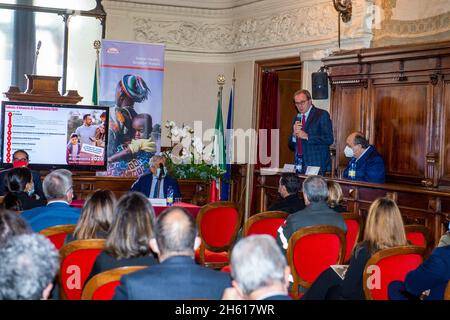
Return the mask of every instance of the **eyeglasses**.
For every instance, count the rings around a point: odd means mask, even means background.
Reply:
[[[28,159],[26,158],[13,158],[14,163],[15,162],[22,161],[28,161]]]
[[[295,102],[293,103],[297,106],[301,106],[305,105],[307,101],[310,101],[308,100],[302,100],[304,101]]]

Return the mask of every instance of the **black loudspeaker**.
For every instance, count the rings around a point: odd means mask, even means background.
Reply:
[[[315,72],[313,73],[312,74],[312,98],[315,99],[328,99],[328,76],[326,72]]]

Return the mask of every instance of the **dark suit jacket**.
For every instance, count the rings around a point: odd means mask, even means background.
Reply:
[[[45,201],[45,196],[43,192],[41,177],[40,173],[37,171],[31,170],[35,190],[35,194],[39,195],[40,199],[44,199]],[[10,169],[7,169],[0,172],[0,196],[4,196],[9,190],[7,189],[7,185],[4,180],[7,172]]]
[[[292,194],[278,202],[271,205],[268,209],[270,211],[283,211],[289,213],[293,213],[304,209],[305,208],[305,204],[303,199],[298,196],[298,194]]]
[[[27,221],[35,233],[47,228],[53,226],[67,224],[77,224],[80,216],[80,209],[78,208],[70,207],[67,203],[59,202],[54,202],[47,205],[48,206],[39,207],[28,210],[22,212],[21,217]]]
[[[220,300],[223,294],[224,289],[231,286],[231,279],[228,273],[216,271],[196,264],[193,258],[188,256],[174,256],[165,260],[161,263],[150,267],[144,270],[123,276],[113,298],[115,300],[182,300],[199,299]]]
[[[278,229],[277,238],[277,242],[285,254],[288,246],[288,242],[293,233],[299,229],[305,227],[319,225],[327,225],[336,226],[346,232],[347,228],[344,220],[341,214],[336,212],[330,208],[328,206],[326,202],[321,202],[317,203],[312,203],[302,210],[288,216],[284,224]]]
[[[389,288],[389,295],[390,299],[404,299],[398,291],[398,289],[403,289],[414,296],[419,297],[424,290],[432,289],[427,299],[434,300],[443,300],[444,294],[447,284],[450,279],[450,246],[441,247],[435,248],[430,256],[415,270],[408,273],[405,279],[403,286],[394,286],[394,290],[391,284]]]
[[[144,175],[142,175],[131,187],[130,191],[135,191],[143,193],[146,197],[150,197],[150,192],[153,176],[152,172]],[[164,176],[164,197],[168,198],[167,197],[167,193],[169,186],[172,186],[174,193],[174,198],[181,198],[181,194],[179,188],[177,180],[168,175]]]
[[[331,163],[329,147],[334,142],[331,118],[329,114],[326,110],[320,109],[312,106],[307,121],[306,121],[304,130],[308,135],[308,140],[298,139],[302,144],[304,166],[320,166],[321,168],[320,173],[322,174],[327,171],[331,171]],[[297,144],[293,140],[294,135],[290,135],[288,145],[290,149],[296,152],[297,148]],[[292,126],[297,119],[296,116],[292,122]],[[303,168],[304,171],[307,168]]]
[[[376,183],[385,183],[385,170],[384,163],[383,159],[373,146],[370,146],[364,155],[356,161],[356,179],[354,180]],[[343,176],[344,178],[349,179],[348,173],[351,164],[351,160],[344,171]]]
[[[121,267],[130,266],[152,266],[158,263],[158,260],[151,254],[147,256],[125,259],[127,258],[118,259],[112,256],[105,251],[102,251],[97,257],[95,261],[92,269],[88,277],[85,282],[85,284],[94,276],[102,272]]]

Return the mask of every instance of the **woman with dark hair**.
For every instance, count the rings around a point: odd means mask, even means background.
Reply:
[[[31,234],[32,230],[25,220],[20,217],[17,213],[9,210],[0,209],[0,247],[2,246],[13,237],[24,234]]]
[[[149,244],[150,240],[153,236],[153,229],[155,218],[154,211],[149,201],[143,194],[135,192],[130,192],[121,197],[118,202],[114,211],[111,229],[106,241],[105,248],[96,259],[91,272],[85,284],[94,276],[99,273],[115,268],[127,266],[150,266],[159,263],[150,248]]]
[[[3,208],[15,211],[22,211],[46,205],[46,201],[41,199],[36,199],[34,196],[34,186],[33,177],[30,169],[26,167],[17,167],[9,170],[5,176],[5,184],[8,190],[3,202]]]
[[[98,190],[88,196],[81,212],[81,215],[73,234],[66,237],[66,243],[75,240],[98,239],[106,239],[109,233],[113,217],[113,212],[116,202],[116,198],[113,192],[109,190]]]

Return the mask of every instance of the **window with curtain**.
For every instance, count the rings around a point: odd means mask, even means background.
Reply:
[[[64,30],[65,26],[63,16],[53,13],[23,10],[0,9],[0,70],[2,70],[2,76],[0,80],[0,88],[1,92],[7,91],[10,85],[17,85],[22,90],[26,89],[25,73],[33,73],[34,58],[37,42],[42,41],[36,66],[36,74],[63,77],[64,37]],[[100,20],[93,17],[71,15],[68,21],[68,38],[66,84],[66,90],[76,90],[83,98],[82,103],[89,104],[91,100],[93,79],[96,54],[93,44],[94,40],[100,40],[102,35],[102,28]],[[0,8],[2,4],[19,5],[61,9],[82,10],[86,11],[96,8],[96,0],[74,0],[70,1],[52,0],[10,0],[8,1],[0,1]],[[62,93],[62,80],[59,81],[61,95]]]

